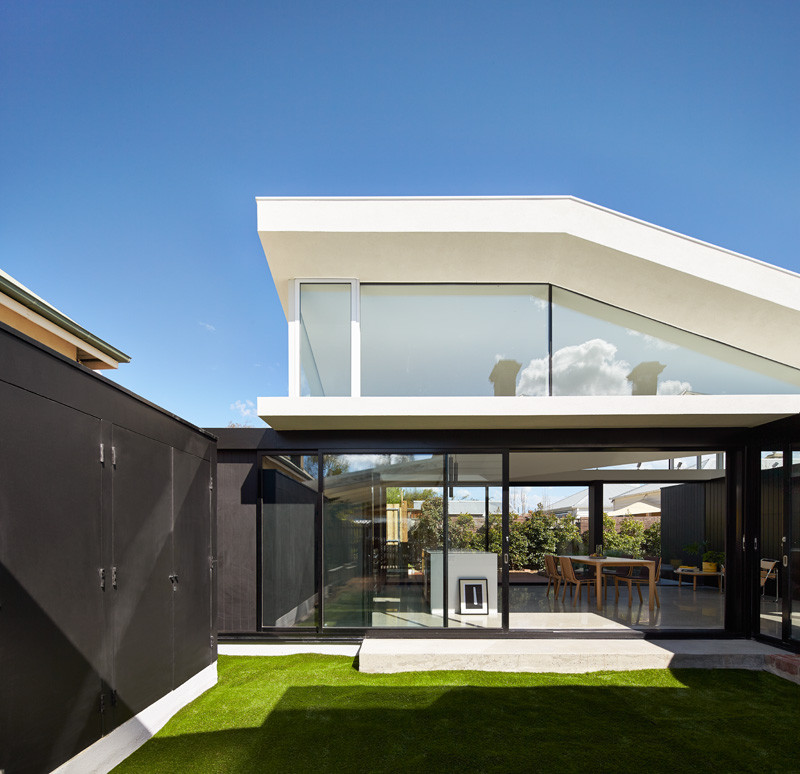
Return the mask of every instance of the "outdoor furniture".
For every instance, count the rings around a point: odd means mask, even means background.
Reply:
[[[577,576],[574,570],[570,557],[561,556],[559,559],[561,570],[561,581],[565,584],[562,602],[565,598],[567,585],[572,584],[576,586],[576,592],[573,599],[573,605],[575,605],[580,597],[582,584],[587,584],[587,602],[589,602],[590,596],[590,589],[594,584],[596,597],[599,601],[600,596],[597,584],[602,584],[602,576],[598,573],[597,578],[581,577]],[[570,588],[571,593],[572,595],[572,588]]]
[[[656,562],[650,559],[638,559],[618,557],[568,556],[572,562],[579,562],[595,568],[596,584],[599,588],[602,583],[602,570],[608,567],[646,567],[649,572],[649,609],[653,612],[655,605],[655,578]],[[602,610],[602,596],[597,593],[597,609]]]
[[[641,585],[645,583],[650,584],[650,579],[640,575],[633,575],[634,568],[631,567],[631,574],[627,576],[614,576],[615,590],[615,603],[618,602],[619,594],[619,582],[623,582],[627,584],[629,593],[628,606],[632,607],[632,589],[635,584],[639,595],[640,603],[644,601],[641,594]],[[655,583],[657,584],[660,578],[661,562],[661,557],[646,557],[655,562]],[[660,607],[660,602],[655,584],[653,584],[653,590],[655,594],[655,601],[658,607]]]
[[[550,554],[545,554],[544,556],[546,577],[548,578],[547,594],[545,595],[549,597],[550,586],[553,585],[555,590],[555,597],[557,598],[559,588],[562,578],[559,572],[555,556]]]
[[[703,576],[714,576],[718,577],[718,582],[719,592],[722,593],[723,585],[724,571],[713,572],[709,572],[693,568],[678,568],[675,572],[678,582],[679,588],[682,584],[683,575],[692,577],[693,583],[693,591],[696,591],[697,578]]]
[[[778,576],[778,572],[777,568],[779,564],[777,560],[765,559],[761,559],[760,564],[760,583],[762,591],[762,596],[764,596],[766,591],[766,582],[771,578],[775,583],[775,590],[776,592],[775,601],[778,601],[779,595]]]

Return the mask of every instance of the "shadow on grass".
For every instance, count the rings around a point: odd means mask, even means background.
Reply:
[[[736,672],[719,673],[680,669],[675,674],[686,687],[665,687],[554,685],[527,687],[314,685],[288,688],[260,727],[153,738],[124,765],[123,771],[218,772],[540,772],[675,772],[683,769],[722,772],[800,772],[792,746],[800,721],[797,688],[764,674]]]

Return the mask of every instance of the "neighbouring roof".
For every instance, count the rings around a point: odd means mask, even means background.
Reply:
[[[81,326],[5,272],[0,269],[0,303],[23,315],[26,319],[57,335],[65,341],[76,346],[78,350],[79,360],[92,363],[94,367],[115,367],[120,363],[129,363],[131,357],[104,341]]]

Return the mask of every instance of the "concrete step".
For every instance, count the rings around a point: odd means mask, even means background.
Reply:
[[[444,670],[581,673],[587,672],[674,668],[730,668],[759,670],[767,668],[767,660],[786,656],[784,651],[750,640],[694,640],[558,639],[390,639],[368,637],[364,639],[358,654],[359,671],[371,673]]]

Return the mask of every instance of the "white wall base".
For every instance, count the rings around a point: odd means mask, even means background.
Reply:
[[[307,653],[330,655],[339,655],[355,657],[359,650],[361,644],[320,643],[219,643],[218,648],[219,655],[242,656],[280,656]]]
[[[174,714],[218,682],[216,660],[180,686],[163,697],[56,769],[52,774],[106,774],[131,754],[161,729]]]

